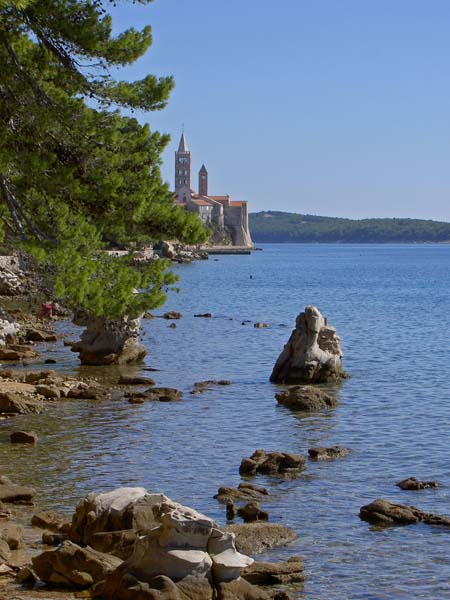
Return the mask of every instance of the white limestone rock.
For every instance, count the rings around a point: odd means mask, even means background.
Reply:
[[[342,366],[342,353],[340,345],[340,340],[333,327],[328,326],[327,321],[315,306],[307,306],[304,312],[299,314],[296,320],[296,326],[276,363],[270,378],[270,382],[287,384],[322,383],[337,380],[346,376]]]

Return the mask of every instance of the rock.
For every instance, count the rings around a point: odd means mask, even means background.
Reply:
[[[177,253],[176,251],[173,243],[168,241],[162,241],[160,244],[161,257],[173,260],[177,259],[176,258]]]
[[[83,548],[69,541],[64,541],[60,547],[55,550],[47,550],[32,559],[33,568],[39,579],[53,585],[66,587],[85,588],[90,587],[95,583],[103,580],[123,562],[116,557],[98,552],[90,548]]]
[[[58,362],[54,359],[48,358],[46,359],[45,359],[44,363],[47,364],[55,364]]]
[[[174,311],[170,311],[163,314],[163,318],[169,320],[177,320],[181,319],[182,315],[180,312]]]
[[[47,331],[33,328],[34,329],[28,329],[25,334],[25,338],[27,341],[44,342],[56,342],[58,338],[56,334],[52,332]]]
[[[268,549],[285,545],[295,540],[299,536],[290,528],[283,525],[259,521],[255,523],[226,525],[225,530],[234,533],[236,537],[235,544],[238,551],[247,554],[258,554],[264,552]]]
[[[10,346],[0,347],[0,361],[13,361],[17,362],[22,361],[28,361],[33,360],[39,357],[39,355],[31,346],[15,344],[10,344]]]
[[[226,519],[229,521],[233,521],[235,518],[237,514],[236,506],[232,500],[228,500],[226,503]]]
[[[32,585],[37,582],[37,577],[33,570],[27,566],[21,569],[17,574],[16,578],[17,582],[21,584]]]
[[[221,600],[272,600],[272,595],[268,592],[256,586],[254,586],[241,577],[242,578],[227,582],[220,582],[216,587],[217,598]]]
[[[32,516],[31,523],[34,527],[36,527],[54,532],[60,533],[61,532],[68,533],[71,527],[71,523],[67,521],[67,518],[63,515],[54,511],[42,511]]]
[[[268,521],[269,513],[261,510],[257,501],[251,501],[244,506],[238,509],[237,513],[244,521],[246,523],[258,521]]]
[[[241,576],[247,581],[255,585],[269,586],[274,585],[285,585],[304,582],[305,578],[304,567],[304,562],[300,557],[294,556],[285,561],[273,563],[256,561],[251,565],[242,571]]]
[[[403,490],[421,490],[429,488],[438,488],[440,484],[436,481],[422,481],[418,480],[414,477],[410,477],[395,484]]]
[[[11,551],[7,542],[4,540],[0,538],[0,563],[6,563],[11,557]]]
[[[21,548],[23,545],[24,529],[21,525],[14,523],[8,523],[2,525],[0,529],[0,539],[6,542],[10,550],[15,550]]]
[[[47,382],[50,378],[52,379],[56,377],[56,372],[53,370],[45,370],[43,371],[34,371],[26,373],[25,378],[25,382],[30,384],[34,384]]]
[[[270,499],[268,489],[255,486],[249,483],[242,483],[236,488],[223,486],[218,489],[218,493],[213,497],[221,502],[227,502],[230,500],[238,500],[249,501],[256,500],[261,501]]]
[[[58,546],[64,541],[68,539],[68,533],[56,533],[44,531],[42,535],[42,543],[47,545],[54,546]]]
[[[61,395],[60,391],[55,386],[51,385],[50,385],[41,384],[36,386],[36,389],[37,393],[41,395],[50,400],[56,400],[60,399]]]
[[[194,317],[203,318],[212,318],[212,314],[210,313],[202,313],[200,314],[194,314]]]
[[[155,381],[151,377],[137,376],[131,376],[121,375],[119,379],[118,383],[124,385],[148,385],[152,386],[155,385]]]
[[[124,487],[105,493],[92,493],[85,497],[78,505],[72,519],[72,523],[69,535],[71,541],[81,545],[95,545],[95,534],[101,532],[109,532],[133,529],[142,535],[157,526],[159,522],[153,511],[153,509],[169,499],[162,494],[150,494],[143,488],[130,488]]]
[[[339,446],[328,447],[330,448],[322,447],[317,447],[308,449],[309,456],[311,459],[319,461],[324,460],[330,460],[347,456],[350,452],[349,449]]]
[[[5,268],[1,268],[0,273],[0,296],[14,296],[22,294],[22,284],[21,279],[18,274],[11,271]]]
[[[217,385],[222,386],[226,386],[231,385],[231,381],[227,380],[208,380],[194,383],[194,388],[190,393],[193,395],[199,394],[209,390],[213,386]]]
[[[169,328],[175,329],[177,327],[175,323],[171,323],[169,326]]]
[[[365,506],[360,509],[360,518],[371,523],[378,525],[394,525],[392,524],[405,525],[412,524],[421,522],[432,525],[437,525],[450,526],[450,517],[437,515],[425,512],[413,506],[398,504],[381,499],[378,499],[373,502]]]
[[[10,438],[11,443],[32,444],[36,444],[38,440],[38,436],[35,432],[31,431],[30,432],[24,431],[18,431],[11,433]]]
[[[144,398],[135,396],[132,396],[128,398],[128,402],[131,404],[144,404],[145,402]]]
[[[91,385],[87,387],[75,387],[70,389],[67,394],[68,398],[80,399],[91,400],[104,400],[110,397],[109,390],[103,388],[99,386]]]
[[[98,532],[92,535],[91,544],[93,548],[101,552],[112,554],[117,557],[125,560],[130,557],[133,552],[135,543],[139,536],[139,533],[134,529],[128,529],[109,532]]]
[[[291,386],[287,390],[275,394],[278,403],[293,410],[304,411],[317,411],[333,407],[337,405],[337,401],[336,397],[327,392],[319,388],[311,386]]]
[[[3,346],[12,340],[14,340],[15,336],[19,333],[20,329],[20,324],[16,323],[12,316],[2,309],[0,309],[0,346]]]
[[[18,485],[13,484],[8,481],[0,483],[0,502],[8,503],[21,504],[33,504],[33,500],[35,495],[35,490],[29,487]]]
[[[299,314],[296,320],[296,326],[275,365],[270,378],[270,382],[287,384],[320,383],[339,380],[345,376],[342,366],[342,352],[340,346],[340,340],[336,333],[334,328],[328,326],[326,320],[315,306],[307,306],[304,312]]]
[[[174,388],[169,388],[163,387],[155,388],[151,388],[145,391],[144,394],[145,399],[150,400],[164,402],[169,402],[176,401],[180,400],[182,396],[182,392]]]
[[[306,461],[304,456],[290,453],[280,452],[267,452],[264,450],[256,450],[250,458],[244,458],[241,463],[239,471],[241,475],[254,475],[258,473],[273,475],[279,474],[291,470],[303,470]]]
[[[0,500],[0,519],[7,520],[12,518],[12,511],[4,504]]]
[[[86,329],[81,336],[81,340],[72,346],[71,351],[79,353],[81,363],[91,365],[125,364],[139,362],[145,357],[146,353],[144,346],[139,343],[140,327],[140,318],[132,319],[128,317],[115,320],[100,318],[93,318],[88,320]]]
[[[262,322],[257,322],[255,323],[254,324],[254,328],[267,328],[269,327],[268,323]]]
[[[0,413],[11,414],[33,414],[31,413],[40,414],[43,410],[43,405],[42,401],[33,396],[12,392],[0,392]]]
[[[192,509],[168,500],[160,505],[159,514],[160,525],[149,533],[136,541],[133,554],[105,579],[107,580],[94,590],[94,597],[115,600],[126,598],[165,598],[169,600],[209,600],[213,597],[220,597],[220,585],[227,582],[240,581],[240,571],[252,563],[252,559],[237,552],[234,543],[234,535],[220,531],[212,520]]]

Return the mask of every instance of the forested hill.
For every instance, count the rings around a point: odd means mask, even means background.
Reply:
[[[252,239],[258,243],[300,243],[304,242],[317,243],[373,243],[450,242],[450,223],[426,220],[395,218],[387,218],[355,220],[343,218],[326,217],[274,211],[250,213],[249,218]]]

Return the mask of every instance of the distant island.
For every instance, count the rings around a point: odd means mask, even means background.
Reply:
[[[352,219],[299,214],[277,211],[264,211],[256,213],[250,213],[249,221],[252,238],[256,243],[389,243],[450,242],[450,223],[428,220],[401,218],[381,218],[354,220]]]

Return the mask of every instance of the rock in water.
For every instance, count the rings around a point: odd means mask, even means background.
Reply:
[[[393,503],[382,499],[378,499],[360,509],[360,518],[376,525],[407,525],[421,522],[431,525],[440,525],[450,527],[450,517],[425,512],[413,506]]]
[[[304,312],[300,313],[296,320],[296,326],[276,363],[270,378],[270,382],[289,384],[314,383],[322,383],[337,380],[346,376],[342,367],[342,353],[339,339],[334,328],[327,325],[326,320],[315,306],[307,306]]]
[[[233,534],[220,531],[212,520],[190,508],[169,501],[162,503],[159,510],[160,518],[160,525],[136,541],[133,554],[112,573],[106,579],[94,592],[94,597],[111,600],[120,600],[124,598],[140,597],[194,600],[208,600],[214,596],[213,586],[217,588],[220,584],[239,580],[241,570],[253,564],[253,559],[239,553],[235,547]],[[144,595],[144,588],[148,595]]]
[[[141,361],[147,353],[144,346],[139,343],[140,323],[140,318],[134,319],[127,317],[121,319],[113,320],[102,318],[93,318],[79,323],[87,326],[82,334],[80,341],[73,344],[71,351],[79,353],[81,363],[89,365],[100,365],[133,363]]]

